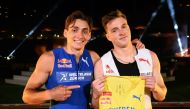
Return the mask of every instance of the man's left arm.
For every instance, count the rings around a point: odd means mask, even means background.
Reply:
[[[167,92],[167,88],[166,87],[160,71],[160,64],[159,60],[157,56],[154,52],[151,52],[153,63],[153,71],[152,73],[153,81],[155,81],[155,82],[151,90],[154,98],[159,101],[163,101],[165,98]]]

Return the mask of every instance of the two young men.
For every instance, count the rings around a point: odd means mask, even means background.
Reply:
[[[91,37],[92,23],[90,18],[79,11],[76,11],[67,17],[65,24],[65,28],[63,34],[67,41],[66,45],[61,48],[54,49],[41,55],[36,65],[36,67],[29,80],[28,81],[23,93],[23,102],[30,104],[40,104],[50,100],[51,102],[51,109],[87,109],[90,97],[90,92],[91,84],[93,80],[94,64],[95,66],[95,79],[93,83],[93,96],[99,97],[103,88],[103,83],[105,80],[104,74],[102,68],[102,63],[98,54],[93,51],[85,50],[85,46]],[[113,53],[117,58],[118,56],[118,61],[125,60],[128,62],[132,63],[135,61],[130,57],[137,54],[135,47],[131,44],[131,36],[129,28],[126,19],[122,17],[118,17],[110,21],[108,20],[104,25],[106,31],[108,40],[112,41],[114,46]],[[153,52],[152,54],[154,61],[154,65],[153,77],[149,77],[145,78],[147,81],[147,88],[153,91],[154,96],[160,100],[164,99],[166,91],[165,86],[161,77],[160,72],[160,67],[159,62],[155,54]],[[40,91],[37,89],[44,85],[45,83],[47,90]],[[137,48],[142,48],[142,43],[138,41],[134,41],[137,43]],[[96,108],[97,98],[96,100],[92,99],[94,107]],[[96,64],[97,60],[99,62]]]

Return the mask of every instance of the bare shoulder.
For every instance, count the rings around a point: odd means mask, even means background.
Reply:
[[[158,59],[158,58],[157,54],[153,51],[150,50],[150,53],[153,59]]]
[[[48,70],[46,71],[51,72],[54,62],[54,56],[52,51],[50,51],[43,53],[39,58],[37,63],[36,66],[36,70],[44,70],[42,71]]]
[[[54,58],[53,52],[51,51],[49,51],[44,53],[39,57],[38,61],[43,62],[51,62],[49,61],[53,62]]]
[[[94,65],[100,58],[99,56],[95,51],[89,50],[90,55],[92,58]]]
[[[48,58],[49,59],[54,58],[53,52],[51,51],[49,51],[44,53],[39,57],[42,58]]]

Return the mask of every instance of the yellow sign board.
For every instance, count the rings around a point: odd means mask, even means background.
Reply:
[[[144,97],[145,81],[143,80],[138,76],[110,76],[106,78],[106,80],[104,90],[102,94],[99,99],[99,108],[102,109],[143,109],[145,108]]]

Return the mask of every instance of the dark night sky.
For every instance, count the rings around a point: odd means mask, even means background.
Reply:
[[[130,26],[132,30],[132,35],[138,37],[142,33],[143,29],[139,30],[135,29],[136,27],[141,26],[145,27],[150,19],[152,14],[158,7],[161,3],[161,0],[0,0],[0,40],[3,44],[1,42],[0,46],[6,46],[6,48],[0,48],[0,50],[4,52],[0,54],[6,55],[11,52],[18,43],[11,43],[9,40],[13,38],[12,36],[13,34],[15,39],[22,39],[26,37],[25,35],[29,33],[31,30],[37,26],[37,28],[31,38],[40,37],[41,34],[48,34],[46,38],[52,38],[56,32],[56,34],[62,34],[63,27],[66,16],[70,14],[73,11],[77,10],[81,10],[92,17],[94,22],[94,26],[98,29],[91,34],[96,37],[102,36],[103,30],[101,26],[101,17],[108,12],[112,10],[119,9],[127,15],[128,21]],[[173,48],[172,47],[174,43],[170,41],[172,45],[166,45],[170,43],[166,41],[171,38],[166,34],[156,34],[159,33],[169,33],[174,32],[172,21],[166,2],[163,2],[161,8],[158,12],[157,15],[145,33],[146,37],[141,41],[146,45],[147,48],[151,49],[156,52],[159,52],[161,49],[166,51],[172,53]],[[190,26],[190,0],[173,0],[176,14],[177,22],[179,23],[179,27],[186,27],[188,34],[190,31],[189,24]],[[104,47],[96,42],[106,44],[100,39],[102,38],[98,38],[89,46],[98,46],[92,48],[99,50],[99,48],[106,49],[111,48],[107,46]],[[40,25],[39,23],[44,17],[46,15],[52,11],[52,12]],[[26,42],[21,50],[27,49],[31,46],[29,44],[27,47]],[[49,31],[43,32],[44,28],[49,28],[52,30],[50,35]],[[8,42],[2,41],[8,37]],[[172,37],[176,37],[174,33]],[[147,36],[152,36],[148,38]],[[171,40],[176,40],[175,38]],[[157,46],[161,44],[162,42],[161,46]],[[55,7],[55,10],[52,8]],[[102,51],[99,52],[103,53]]]
[[[110,11],[110,10],[119,9],[123,11],[127,16],[130,24],[132,28],[140,25],[146,26],[151,16],[152,12],[156,10],[156,9],[160,4],[161,0],[106,0],[0,0],[0,7],[1,5],[0,12],[2,13],[0,17],[0,29],[4,28],[15,33],[20,33],[25,32],[25,35],[29,31],[40,22],[46,14],[51,11],[56,4],[58,4],[56,8],[52,13],[39,27],[36,32],[41,30],[46,27],[50,27],[54,29],[54,31],[58,32],[62,31],[65,17],[73,11],[79,9],[86,13],[92,17],[94,21],[94,25],[99,28],[101,28],[101,16]],[[166,3],[163,3],[163,7],[159,11],[151,26],[153,30],[160,31],[172,31],[172,22],[168,12],[167,5]],[[176,12],[180,11],[179,12],[182,21],[186,17],[189,12],[189,7],[184,6],[189,4],[188,0],[174,0],[176,8]],[[4,18],[5,13],[2,11],[6,10],[3,8],[7,8],[8,12],[8,18]],[[181,10],[185,7],[185,11]],[[181,3],[181,9],[179,7]]]

